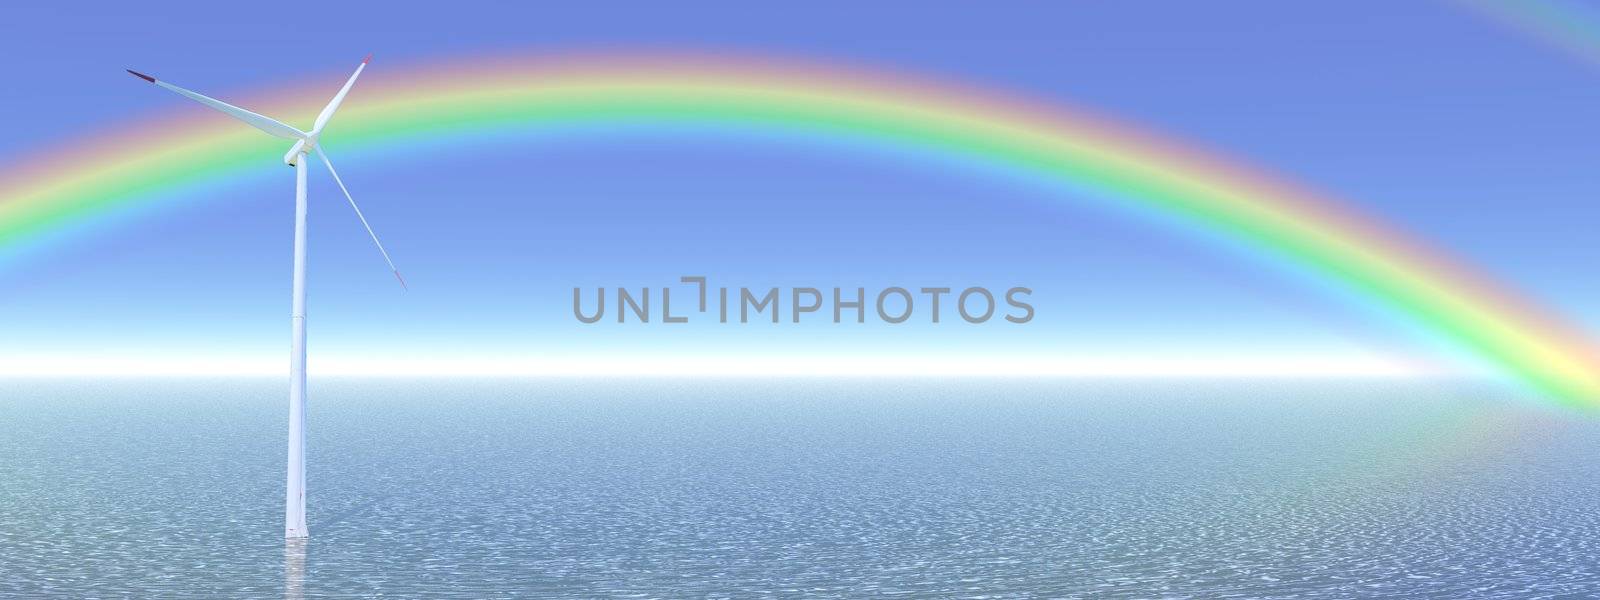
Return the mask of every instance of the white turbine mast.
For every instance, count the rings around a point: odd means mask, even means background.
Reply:
[[[317,117],[309,133],[270,118],[159,80],[139,72],[127,70],[135,76],[222,112],[273,136],[295,141],[282,160],[296,169],[296,192],[293,267],[292,332],[291,343],[287,482],[286,491],[285,534],[289,539],[307,538],[305,484],[305,413],[306,391],[305,312],[306,218],[306,156],[314,151],[328,170],[402,287],[405,282],[325,153],[318,145],[319,136],[371,59],[370,53]]]

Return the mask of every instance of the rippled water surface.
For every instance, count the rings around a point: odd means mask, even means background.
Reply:
[[[1600,426],[1596,420],[1524,405],[1500,392],[1422,384],[899,380],[313,380],[309,418],[310,542],[288,547],[281,538],[286,410],[284,381],[242,380],[0,381],[0,595],[91,597],[751,597],[755,596],[1102,597],[1594,596],[1600,593]]]

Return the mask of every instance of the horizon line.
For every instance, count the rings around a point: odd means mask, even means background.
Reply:
[[[968,357],[931,355],[873,356],[731,356],[727,355],[671,356],[512,355],[440,358],[421,356],[392,357],[319,356],[308,373],[313,376],[436,377],[1003,377],[1070,378],[1451,378],[1494,379],[1493,371],[1465,369],[1432,360],[1368,354],[1279,354],[1267,355],[1153,356],[1060,354]],[[0,357],[0,379],[77,377],[202,376],[287,376],[289,365],[278,356],[137,357],[106,355]]]

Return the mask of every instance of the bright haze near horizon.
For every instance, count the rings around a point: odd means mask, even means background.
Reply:
[[[401,153],[340,152],[337,116],[323,138],[344,178],[411,285],[401,291],[319,164],[310,168],[309,315],[311,374],[353,372],[951,372],[1227,373],[1382,373],[1475,368],[1402,323],[1240,252],[1058,190],[910,156],[753,136],[634,134],[503,138]],[[328,96],[368,51],[377,57],[351,95],[420,61],[583,52],[672,50],[796,58],[914,74],[1104,113],[1324,191],[1440,247],[1593,332],[1600,328],[1600,236],[1593,235],[1600,199],[1600,70],[1469,10],[1449,4],[1227,2],[1155,8],[1143,5],[987,6],[982,13],[903,6],[810,5],[773,12],[735,3],[664,7],[519,6],[468,2],[434,13],[319,6],[316,15],[262,19],[257,9],[216,3],[155,10],[145,5],[84,10],[38,2],[8,8],[0,45],[8,59],[7,125],[0,156],[13,158],[119,125],[204,108],[126,76],[127,67],[248,107],[250,92],[325,83]],[[1,371],[9,373],[282,373],[286,367],[293,177],[276,153],[260,156],[259,173],[197,193],[179,206],[56,245],[0,273]],[[573,287],[661,288],[689,274],[732,288],[1030,287],[1035,320],[968,325],[947,310],[937,326],[920,310],[908,324],[833,324],[824,310],[801,323],[725,325],[700,317],[687,324],[581,324],[570,312]],[[269,115],[305,128],[315,115]]]

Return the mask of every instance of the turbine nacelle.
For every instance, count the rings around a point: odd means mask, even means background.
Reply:
[[[308,136],[297,141],[284,156],[283,160],[285,164],[292,167],[297,165],[300,158],[304,157],[311,152],[317,150],[316,141],[314,137]]]

